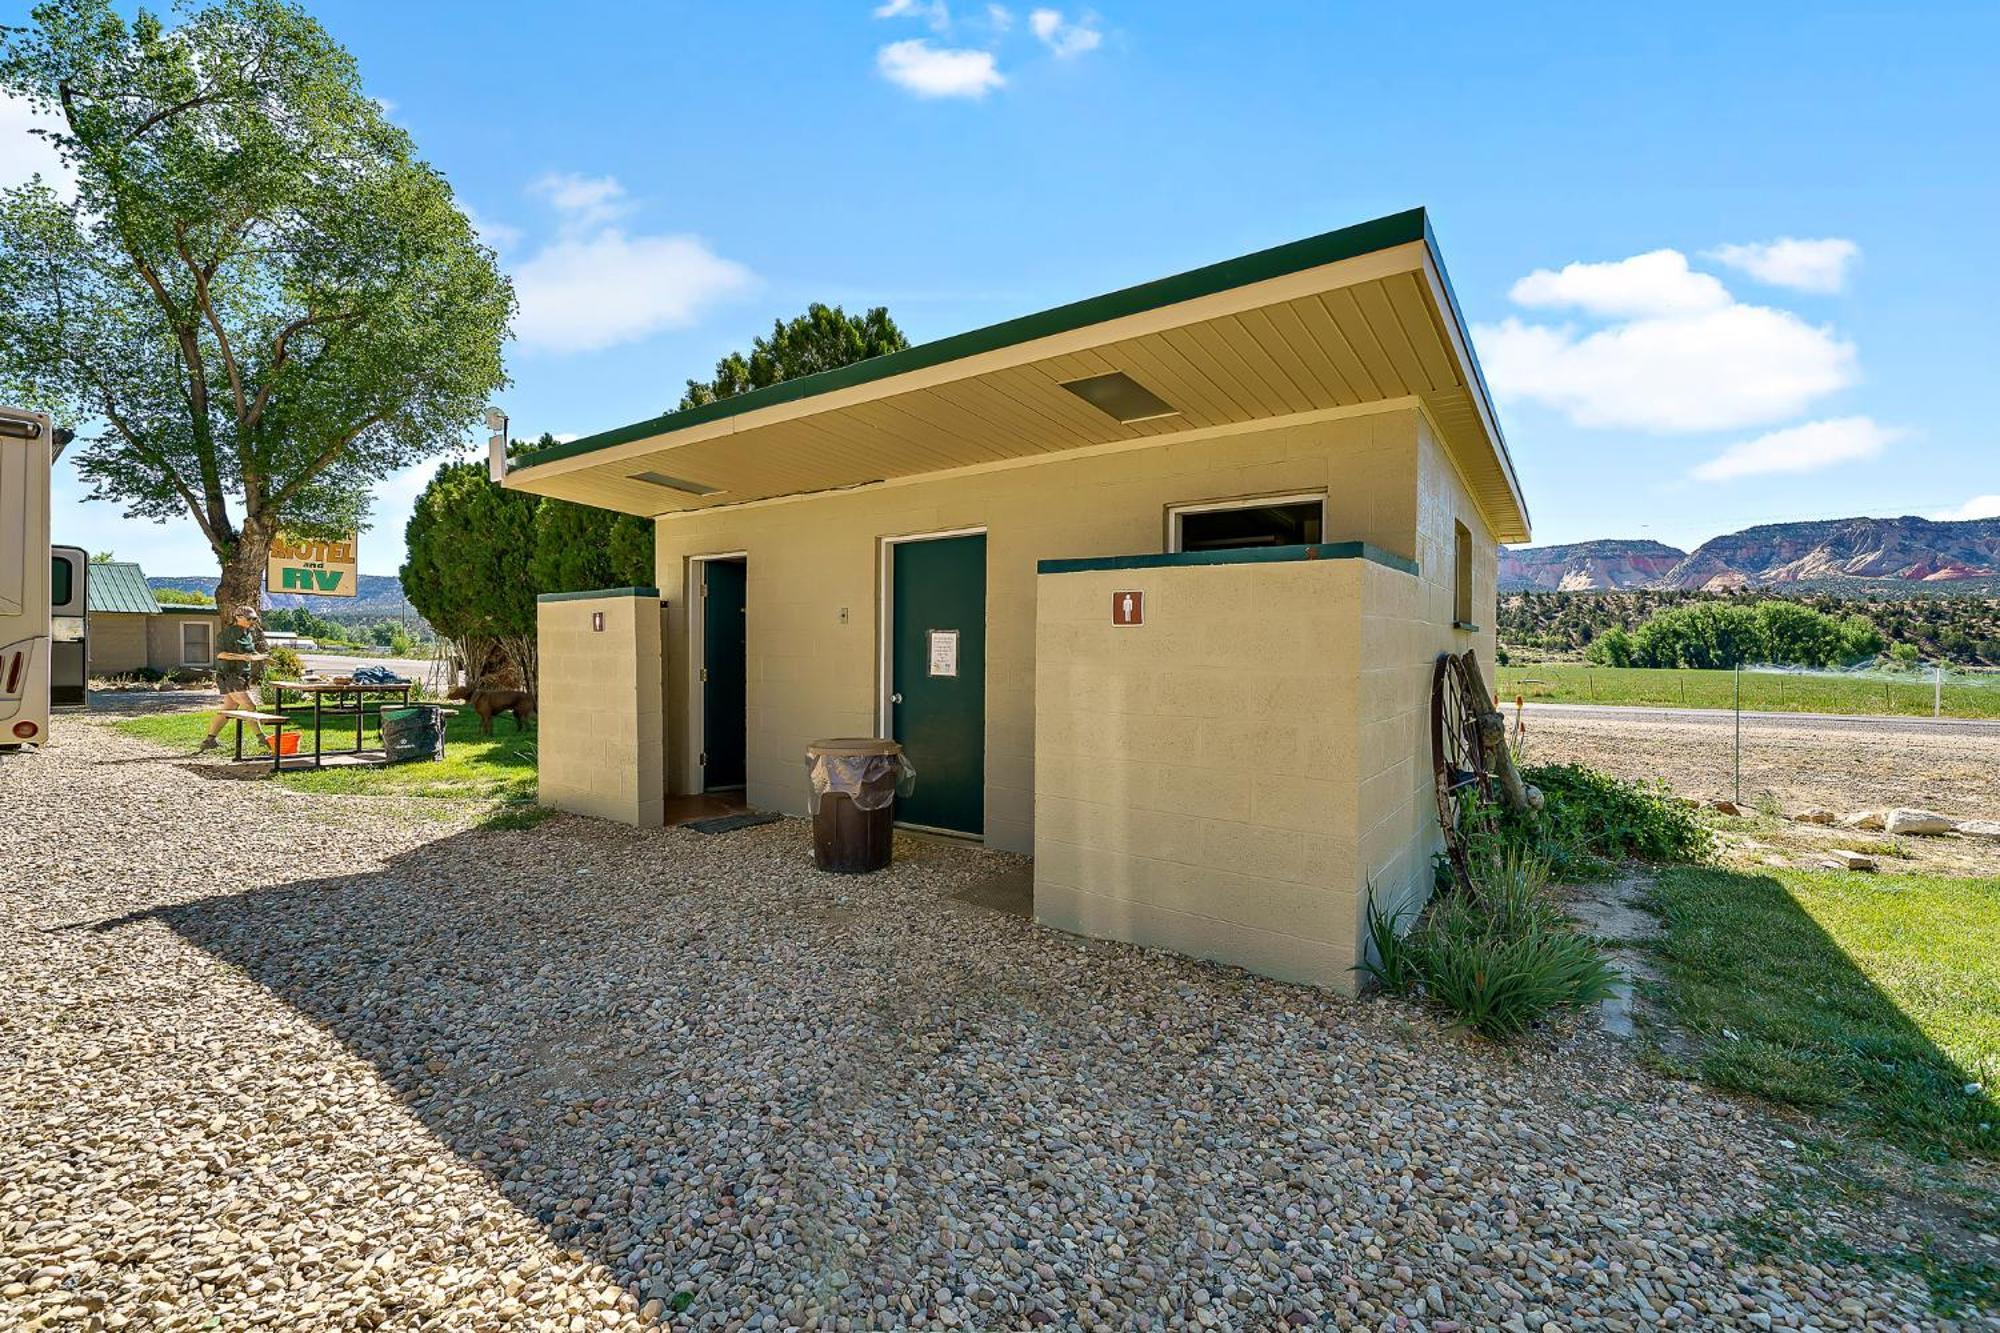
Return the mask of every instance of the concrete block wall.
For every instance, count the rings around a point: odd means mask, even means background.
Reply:
[[[671,515],[656,524],[657,577],[669,600],[670,780],[676,792],[695,789],[689,716],[693,705],[687,591],[691,557],[747,552],[748,802],[793,814],[806,810],[803,746],[815,737],[876,733],[883,538],[974,527],[987,532],[986,843],[1023,852],[1033,848],[1035,774],[1036,566],[1039,559],[1160,552],[1170,505],[1255,495],[1326,491],[1326,541],[1364,540],[1407,558],[1416,555],[1418,411],[1407,403],[1358,414],[1185,441],[1085,454],[779,503]]]
[[[89,616],[87,646],[89,675],[100,678],[135,672],[149,666],[147,622],[154,617],[139,613],[100,613]]]
[[[1189,565],[1044,574],[1039,577],[1035,651],[1035,910],[1037,919],[1058,928],[1241,965],[1263,974],[1352,992],[1356,983],[1363,799],[1357,764],[1365,700],[1362,634],[1364,588],[1375,566],[1359,558],[1284,563]],[[1115,627],[1110,615],[1113,596],[1129,589],[1144,593],[1144,625]]]
[[[544,595],[537,606],[540,679],[538,734],[539,803],[556,809],[643,826],[660,826],[664,818],[666,739],[663,668],[664,618],[658,591],[649,588],[600,593]]]
[[[1366,882],[1384,911],[1412,910],[1426,899],[1433,885],[1432,855],[1443,847],[1436,809],[1429,718],[1434,663],[1439,653],[1476,649],[1489,687],[1495,666],[1498,545],[1440,438],[1426,417],[1417,423],[1417,577],[1372,565],[1364,576],[1362,636],[1364,721],[1360,749],[1360,832]],[[1456,525],[1463,523],[1472,538],[1472,601],[1476,630],[1455,627],[1456,573]]]

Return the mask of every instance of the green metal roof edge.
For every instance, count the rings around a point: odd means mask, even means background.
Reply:
[[[754,390],[536,451],[515,461],[515,472],[665,433],[914,371],[1298,272],[1415,241],[1424,241],[1442,273],[1425,209],[1415,208],[1166,277]]]
[[[1366,542],[1349,542],[1129,555],[1104,557],[1042,559],[1037,563],[1037,574],[1051,574],[1241,564],[1301,562],[1319,560],[1366,560],[1416,577],[1420,569],[1416,562]]]
[[[140,565],[136,561],[91,562],[86,575],[86,611],[90,614],[157,614],[159,607]],[[93,606],[101,594],[105,602],[103,606]]]
[[[537,602],[553,602],[621,597],[657,599],[661,594],[657,587],[625,587],[619,588],[538,594]]]

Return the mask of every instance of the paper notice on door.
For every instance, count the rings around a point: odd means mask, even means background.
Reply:
[[[928,675],[932,677],[956,677],[959,673],[959,644],[960,632],[956,630],[929,630],[928,635]]]

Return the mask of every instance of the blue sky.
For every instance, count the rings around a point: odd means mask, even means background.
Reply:
[[[1985,394],[2000,367],[2000,5],[1577,5],[1105,4],[1091,9],[890,0],[781,5],[477,4],[320,0],[309,7],[358,58],[367,84],[449,179],[520,285],[524,309],[503,401],[519,434],[587,434],[662,411],[721,354],[814,299],[888,307],[914,340],[925,340],[1418,204],[1430,208],[1460,300],[1471,320],[1542,542],[1647,535],[1683,546],[1755,522],[1862,514],[2000,514],[2000,434]],[[177,574],[213,569],[191,525],[133,524],[63,480],[58,533]],[[362,568],[392,573],[419,472],[384,483]],[[16,179],[31,149],[0,106],[0,180]]]

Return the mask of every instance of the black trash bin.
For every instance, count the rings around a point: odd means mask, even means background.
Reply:
[[[867,873],[887,868],[892,860],[894,801],[900,790],[907,792],[912,774],[896,741],[879,738],[833,738],[809,743],[806,756],[812,794],[814,859],[819,869],[837,873]]]
[[[443,759],[445,750],[445,727],[442,709],[437,705],[420,705],[380,709],[380,726],[386,762],[392,764],[413,761],[433,761]]]

